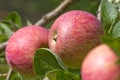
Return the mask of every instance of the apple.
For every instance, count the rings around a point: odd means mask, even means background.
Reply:
[[[37,49],[43,47],[48,47],[48,29],[46,29],[40,26],[36,26],[32,25],[33,26],[26,26],[18,30],[9,38],[6,48],[6,59],[8,63],[13,70],[18,72],[22,75],[26,77],[32,77],[36,76],[36,75],[33,68],[33,64],[34,54]]]
[[[49,32],[49,48],[57,54],[63,61],[68,68],[79,68],[81,65],[83,59],[88,52],[90,50],[101,42],[100,39],[100,37],[102,34],[103,33],[101,24],[100,22],[95,16],[88,12],[79,10],[73,10],[62,14],[62,15],[58,17],[52,25]]]
[[[117,54],[106,44],[102,44],[98,46],[91,50],[87,55],[83,61],[82,67],[81,68],[81,72],[82,80],[120,80],[120,65],[118,63],[119,59],[119,55],[118,57]]]

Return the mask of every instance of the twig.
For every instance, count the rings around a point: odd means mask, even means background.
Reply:
[[[1,43],[0,46],[0,51],[5,48],[5,47],[7,43],[8,42],[3,42],[5,43]]]
[[[98,12],[97,16],[98,20],[102,21],[101,20],[101,4],[98,8]]]
[[[101,20],[101,2],[98,8],[97,15],[98,20],[102,21]]]
[[[52,19],[57,16],[60,12],[71,4],[76,1],[80,1],[78,0],[64,0],[59,6],[50,12],[43,16],[42,17],[39,21],[34,24],[37,25],[44,25],[45,24]]]
[[[12,72],[12,69],[10,68],[7,74],[6,79],[6,80],[10,80],[10,76]]]

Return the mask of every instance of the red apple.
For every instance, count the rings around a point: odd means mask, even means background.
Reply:
[[[74,10],[67,12],[62,15],[55,20],[57,21],[55,21],[50,29],[49,36],[49,45],[50,49],[54,51],[57,55],[59,55],[66,65],[67,66],[70,68],[79,68],[81,64],[83,59],[87,52],[95,46],[99,44],[100,42],[100,36],[102,33],[101,24],[99,20],[93,15],[91,13],[79,10]]]
[[[102,44],[96,47],[88,53],[88,54],[85,58],[82,65],[81,72],[82,80],[120,80],[120,65],[116,62],[118,62],[119,58],[115,53],[109,46],[105,44]]]
[[[47,47],[48,45],[48,30],[40,26],[25,26],[25,27],[20,29],[13,34],[8,41],[6,48],[6,57],[7,61],[10,66],[14,71],[18,71],[21,74],[27,77],[32,77],[36,75],[33,69],[33,60],[35,51],[39,48],[43,47]]]

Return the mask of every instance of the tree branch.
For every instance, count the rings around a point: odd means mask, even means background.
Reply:
[[[101,3],[100,3],[98,8],[97,15],[98,20],[102,21],[101,20]]]
[[[59,6],[50,12],[45,15],[43,15],[41,19],[37,22],[36,21],[35,25],[43,25],[47,23],[49,21],[55,17],[63,10],[71,4],[76,1],[80,1],[78,0],[64,0]]]

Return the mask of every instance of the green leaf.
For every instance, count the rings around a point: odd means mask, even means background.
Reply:
[[[61,59],[56,55],[55,56],[55,52],[54,54],[50,49],[45,48],[41,48],[37,50],[34,56],[34,67],[35,71],[37,74],[38,75],[43,76],[50,71],[56,69],[66,70],[66,69]]]
[[[6,80],[6,78],[2,76],[1,78],[0,76],[0,80]]]
[[[80,80],[80,79],[79,75],[74,74],[70,72],[61,70],[54,70],[46,74],[47,78],[50,80]]]
[[[16,26],[14,25],[10,22],[6,20],[2,20],[1,23],[5,24],[6,26],[14,32],[19,28],[14,27]]]
[[[20,74],[18,73],[13,73],[15,74],[11,76],[11,80],[23,80]]]
[[[14,27],[21,28],[22,27],[22,23],[21,19],[19,15],[16,11],[13,11],[11,12],[7,15],[6,20],[7,20],[13,24],[16,26]]]
[[[114,38],[108,37],[104,37],[103,40],[103,42],[109,45],[115,52],[119,57],[120,55],[120,44],[119,46],[120,42],[120,38],[112,39]]]
[[[4,51],[0,51],[0,59],[3,58],[1,59],[5,58],[5,52]]]
[[[13,33],[13,31],[5,24],[1,22],[0,25],[0,32],[8,37],[10,37]]]
[[[79,75],[80,73],[80,69],[75,68],[77,69],[75,69],[69,68],[69,72],[73,73],[74,74]]]
[[[102,23],[104,32],[105,35],[109,35],[109,32],[108,34],[111,24],[107,23],[106,21],[102,19]]]
[[[1,61],[2,60],[2,62],[0,61],[0,70],[0,74],[4,74],[4,73],[8,72],[9,68],[8,64],[5,63],[5,59],[3,58],[1,59],[1,57],[0,59]],[[0,75],[0,77],[1,77],[1,76]],[[0,78],[0,80],[1,80],[1,79]]]
[[[27,24],[28,26],[33,25],[29,20],[27,20]]]
[[[2,34],[0,34],[0,43],[4,42],[8,39],[6,35]]]
[[[115,26],[113,29],[113,33],[112,31],[113,38],[119,38],[120,36],[120,20]]]
[[[112,3],[108,2],[108,0],[103,0],[101,6],[101,13],[104,20],[111,24],[114,23],[112,22],[116,20],[114,19],[116,19],[118,14],[117,5]]]

